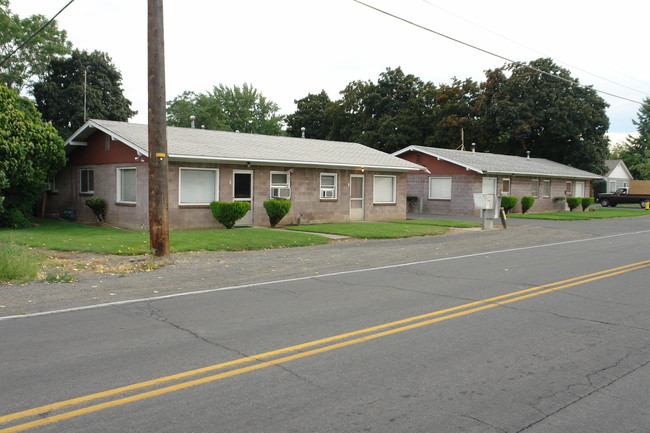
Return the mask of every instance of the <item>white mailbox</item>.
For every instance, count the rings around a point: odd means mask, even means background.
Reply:
[[[474,193],[473,195],[475,208],[483,210],[484,209],[496,209],[496,194],[490,194]]]

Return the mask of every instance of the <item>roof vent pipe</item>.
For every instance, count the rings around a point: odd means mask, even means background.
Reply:
[[[305,127],[301,127],[301,138],[305,138],[305,133],[306,129]]]
[[[475,151],[476,145],[476,143],[472,143],[472,153],[476,152]]]
[[[528,151],[527,152],[527,159],[530,159],[530,153],[532,152]]]
[[[195,122],[196,116],[192,115],[189,118],[189,119],[191,123],[191,128],[194,129],[195,127]]]

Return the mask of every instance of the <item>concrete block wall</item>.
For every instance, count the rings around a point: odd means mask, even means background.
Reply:
[[[446,175],[440,174],[408,173],[408,196],[418,196],[418,202],[415,208],[415,212],[438,214],[478,215],[479,211],[474,209],[473,194],[482,192],[483,175],[470,173],[466,174],[452,174]],[[504,179],[510,179],[510,191],[509,195],[519,197],[518,204],[511,212],[521,213],[521,197],[533,195],[532,188],[532,179],[539,179],[539,192],[532,207],[529,212],[547,212],[568,210],[565,200],[555,200],[555,198],[564,198],[575,195],[576,182],[584,182],[584,197],[592,196],[591,180],[556,178],[551,178],[516,176],[490,176],[497,178],[497,193],[501,194],[504,188]],[[429,177],[452,177],[452,188],[451,199],[447,200],[433,199],[428,199]],[[550,194],[543,196],[543,180],[550,180]]]

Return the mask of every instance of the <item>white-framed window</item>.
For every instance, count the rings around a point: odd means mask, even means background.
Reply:
[[[547,179],[546,179],[542,181],[542,197],[548,198],[551,194],[551,180]]]
[[[136,176],[137,172],[135,167],[126,167],[124,168],[117,168],[117,202],[126,203],[136,203],[137,180]]]
[[[429,177],[429,185],[428,198],[430,199],[451,200],[452,177]]]
[[[501,195],[504,196],[509,196],[510,194],[511,186],[511,182],[509,178],[503,178],[502,180],[502,184]]]
[[[94,192],[94,169],[80,169],[80,193],[89,194]]]
[[[270,198],[290,198],[291,194],[290,183],[290,174],[285,171],[270,171]]]
[[[381,204],[382,203],[392,204],[396,203],[396,176],[390,175],[374,175],[373,198],[373,203]]]
[[[617,181],[615,180],[610,180],[609,183],[609,191],[607,191],[612,193],[616,191],[617,187]]]
[[[570,181],[566,181],[565,186],[565,195],[569,197],[573,195],[572,186],[572,182]]]
[[[536,198],[539,197],[539,179],[531,179],[531,196],[536,197]]]
[[[338,175],[335,173],[320,173],[320,199],[337,199],[337,193]]]
[[[219,170],[208,168],[193,168],[181,167],[179,170],[179,205],[208,205],[213,201],[219,201],[218,191]]]

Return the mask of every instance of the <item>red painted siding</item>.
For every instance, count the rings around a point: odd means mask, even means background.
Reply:
[[[464,167],[444,161],[420,152],[410,151],[399,156],[401,158],[426,167],[432,173],[441,175],[448,174],[467,174],[468,172]]]
[[[118,141],[113,141],[109,136],[102,132],[98,131],[89,138],[87,146],[81,146],[70,154],[70,165],[90,165],[107,164],[134,163],[137,152],[123,143]]]

